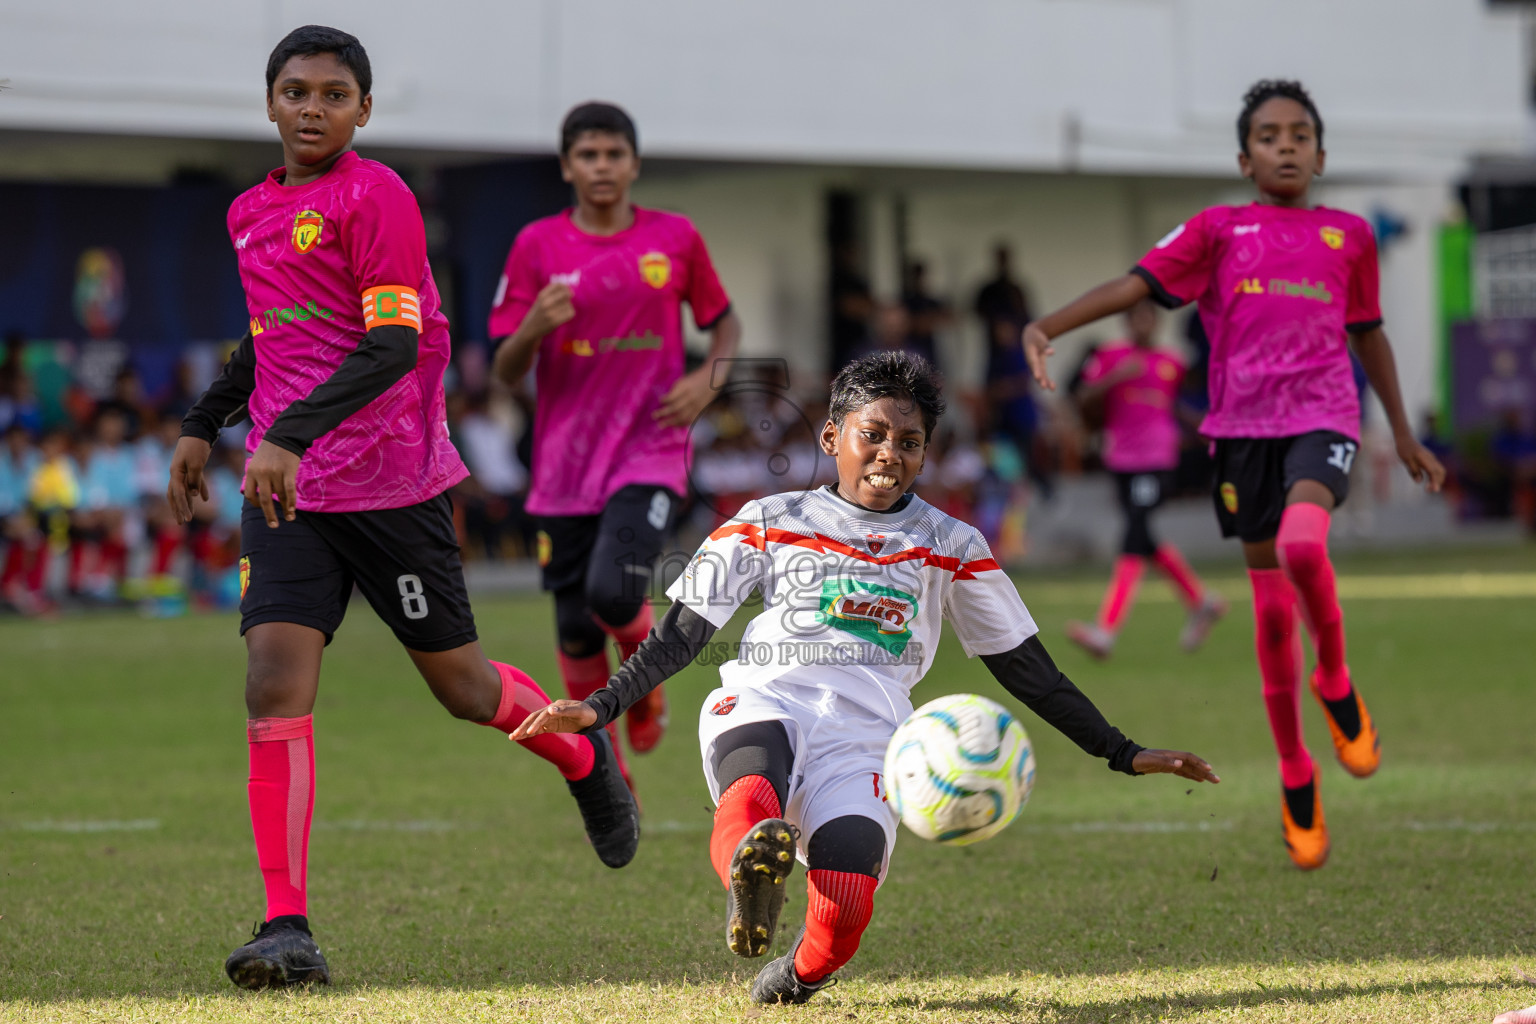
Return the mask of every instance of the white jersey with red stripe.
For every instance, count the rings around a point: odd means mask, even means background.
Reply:
[[[720,627],[754,591],[761,591],[764,606],[747,627],[738,656],[721,667],[721,688],[821,690],[836,698],[851,700],[895,726],[911,714],[910,692],[933,664],[944,618],[949,620],[967,656],[1009,652],[1039,631],[1011,580],[998,565],[980,531],[913,496],[900,510],[881,514],[852,505],[827,488],[778,494],[750,502],[730,521],[711,533],[667,595]]]

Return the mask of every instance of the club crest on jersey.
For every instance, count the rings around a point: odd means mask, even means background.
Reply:
[[[265,331],[257,317],[251,317],[249,325],[250,331],[253,337]]]
[[[239,587],[240,599],[243,601],[249,585],[250,577],[250,560],[248,556],[242,556],[239,562]]]
[[[1160,361],[1157,365],[1156,372],[1159,378],[1165,381],[1173,381],[1177,375],[1177,371],[1175,367],[1172,363],[1165,361]]]
[[[871,554],[878,555],[885,545],[885,535],[873,534],[866,534],[866,544]]]
[[[727,715],[733,711],[737,705],[738,701],[738,695],[730,695],[715,703],[710,709],[710,714],[718,716],[722,716]]]
[[[1236,514],[1238,507],[1238,497],[1236,488],[1234,484],[1228,482],[1221,485],[1219,491],[1223,504],[1229,514]]]
[[[292,233],[292,245],[295,252],[305,254],[313,250],[320,240],[324,224],[323,214],[313,210],[304,210],[296,215]]]
[[[1345,242],[1345,232],[1340,228],[1329,226],[1325,226],[1320,229],[1321,240],[1332,250],[1340,250]]]
[[[639,268],[643,279],[652,287],[656,289],[661,289],[669,283],[671,276],[671,261],[666,254],[654,251],[642,255],[639,260]]]
[[[911,623],[918,613],[918,603],[915,596],[891,587],[849,579],[824,579],[817,621],[825,625],[852,634],[895,655],[900,655],[912,637]]]

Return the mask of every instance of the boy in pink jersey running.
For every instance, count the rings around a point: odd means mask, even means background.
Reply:
[[[189,522],[195,498],[210,499],[205,466],[220,427],[250,412],[241,563],[241,632],[246,641],[250,813],[267,899],[265,921],[252,940],[229,955],[225,971],[238,986],[252,989],[329,980],[328,967],[308,928],[306,879],[309,831],[314,805],[313,711],[324,649],[341,623],[354,584],[394,632],[436,697],[453,715],[508,733],[549,699],[531,678],[512,666],[487,660],[477,640],[446,490],[468,474],[447,436],[443,382],[450,341],[427,258],[423,222],[411,192],[392,171],[351,151],[354,132],[370,119],[372,70],[358,39],[336,29],[305,25],[279,43],[267,63],[268,113],[279,129],[286,163],[233,203],[227,220],[250,310],[250,328],[220,376],[186,416],[172,462],[167,496],[180,523]],[[632,859],[639,839],[636,809],[605,737],[524,745],[559,768],[575,797],[594,847],[605,863],[618,868]]]
[[[569,696],[579,701],[606,684],[610,673],[605,637],[614,637],[622,660],[647,636],[654,620],[646,595],[652,570],[687,488],[687,427],[712,399],[714,362],[733,355],[741,332],[700,234],[685,216],[633,206],[628,195],[640,169],[635,126],[624,110],[607,103],[587,103],[570,110],[561,128],[561,168],[575,192],[575,207],[526,226],[514,240],[489,318],[489,334],[498,344],[492,368],[501,381],[514,387],[537,360],[532,483],[525,507],[538,519],[543,588],[554,594],[559,665]],[[665,728],[665,700],[659,687],[629,710],[626,720],[630,746],[638,753],[652,750]],[[689,304],[696,325],[713,336],[704,366],[685,375],[681,306]]]
[[[1303,742],[1299,706],[1302,663],[1297,611],[1311,635],[1317,663],[1309,683],[1327,718],[1338,758],[1351,775],[1367,777],[1379,766],[1378,734],[1346,666],[1343,621],[1326,542],[1331,512],[1347,495],[1349,469],[1358,449],[1360,411],[1346,341],[1350,338],[1391,424],[1398,454],[1414,480],[1438,492],[1445,469],[1416,439],[1403,409],[1392,351],[1381,324],[1375,242],[1369,224],[1352,214],[1308,204],[1309,182],[1324,170],[1323,119],[1299,82],[1263,80],[1248,90],[1237,123],[1240,171],[1259,189],[1258,203],[1208,208],[1168,234],[1128,274],[1096,288],[1024,329],[1023,344],[1038,382],[1053,388],[1045,368],[1053,337],[1133,305],[1149,295],[1170,309],[1195,300],[1212,345],[1209,386],[1211,404],[1201,432],[1214,440],[1217,467],[1216,512],[1224,535],[1241,539],[1254,593],[1257,649],[1265,702],[1280,761],[1283,833],[1292,861],[1303,870],[1323,866],[1330,850],[1313,761]]]
[[[1180,642],[1186,651],[1197,650],[1228,606],[1217,594],[1209,593],[1174,544],[1154,541],[1149,519],[1173,483],[1181,439],[1176,408],[1178,391],[1186,369],[1180,358],[1155,346],[1156,305],[1148,298],[1133,304],[1126,317],[1130,338],[1099,347],[1085,366],[1077,398],[1085,408],[1100,407],[1103,415],[1103,461],[1114,477],[1126,524],[1122,548],[1095,623],[1068,622],[1067,636],[1097,659],[1111,654],[1117,632],[1132,605],[1148,559],[1154,562],[1175,587],[1189,614]]]

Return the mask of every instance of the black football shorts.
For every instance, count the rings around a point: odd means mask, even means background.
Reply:
[[[1348,474],[1358,451],[1358,441],[1334,431],[1316,431],[1294,436],[1275,438],[1219,438],[1215,444],[1216,481],[1213,498],[1223,537],[1237,537],[1250,544],[1276,537],[1290,487],[1302,480],[1318,481],[1332,492],[1336,506],[1344,504],[1349,490]]]
[[[635,584],[641,594],[649,591],[651,569],[662,551],[683,501],[670,488],[648,484],[626,485],[609,498],[600,514],[584,516],[542,516],[537,518],[537,542],[543,590],[554,591],[585,583],[591,571],[627,571],[636,574]]]
[[[270,622],[297,623],[323,632],[328,644],[343,619],[354,584],[406,648],[426,652],[448,651],[478,639],[465,585],[450,499],[445,492],[422,503],[395,509],[331,513],[298,511],[293,522],[281,521],[276,530],[268,527],[260,509],[248,501],[243,506],[241,530],[241,635],[255,625]]]

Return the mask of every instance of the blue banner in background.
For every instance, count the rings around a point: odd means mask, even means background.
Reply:
[[[184,349],[218,345],[243,334],[248,316],[224,219],[237,190],[223,185],[205,184],[147,187],[0,183],[0,209],[5,211],[0,237],[0,334],[32,342],[28,360],[63,361],[75,366],[86,389],[95,392],[126,359],[140,372],[147,390],[153,393],[167,386]]]

